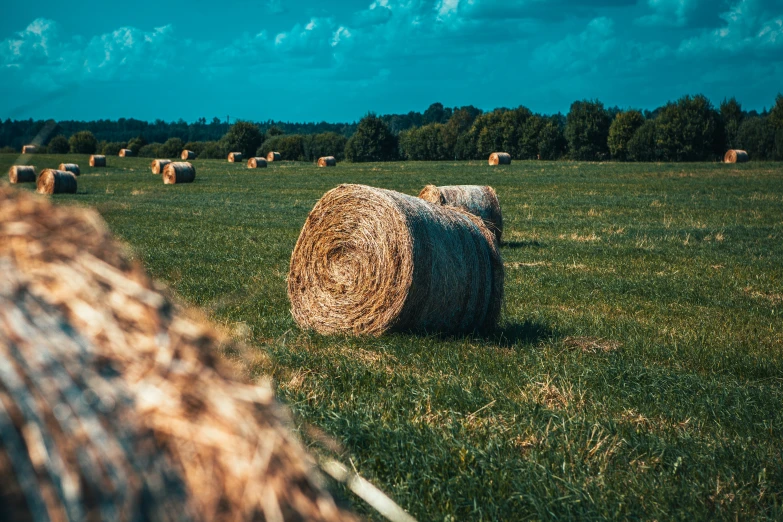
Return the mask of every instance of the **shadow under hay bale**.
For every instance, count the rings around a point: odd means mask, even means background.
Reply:
[[[237,162],[241,162],[243,158],[243,157],[242,153],[238,152],[230,152],[228,156],[228,162],[234,163]]]
[[[426,332],[459,333],[491,329],[497,322],[501,307],[503,291],[503,264],[492,233],[484,225],[481,219],[458,209],[433,205],[421,199],[392,191],[359,185],[340,185],[323,196],[309,214],[292,254],[288,283],[288,292],[294,318],[301,327],[325,334],[379,335],[389,330]]]
[[[188,162],[174,162],[172,163],[168,163],[163,170],[163,180],[164,184],[172,184],[191,183],[194,181],[196,173],[194,166]]]
[[[256,386],[243,383],[217,361],[216,352],[223,341],[209,325],[178,310],[114,242],[100,217],[93,211],[60,207],[17,191],[0,189],[0,325],[0,519],[5,520],[310,520],[323,521],[354,520],[353,516],[337,507],[323,487],[309,456],[284,424],[284,415],[268,385]]]
[[[72,173],[76,176],[80,176],[80,169],[78,165],[77,164],[69,163],[61,163],[58,168],[58,170],[71,172]]]
[[[749,161],[749,156],[747,152],[743,150],[730,150],[725,153],[724,159],[724,163],[744,163]]]
[[[106,157],[103,155],[91,155],[89,163],[90,167],[106,167]]]
[[[494,166],[499,165],[511,165],[511,158],[510,154],[502,152],[496,152],[491,154],[488,161],[490,165]]]
[[[500,244],[503,227],[503,222],[500,204],[495,190],[489,186],[466,185],[437,187],[433,185],[427,185],[420,193],[418,197],[434,204],[457,207],[481,218],[486,226],[493,232],[498,243]]]
[[[36,182],[36,172],[34,166],[18,165],[14,165],[9,168],[9,181],[11,184]]]
[[[248,168],[265,168],[267,167],[267,163],[266,159],[259,157],[254,157],[249,159],[247,164]]]
[[[165,159],[156,159],[151,162],[150,166],[152,174],[162,174],[163,170],[168,164],[172,163],[171,160]]]
[[[336,163],[336,158],[332,156],[328,156],[326,157],[322,157],[318,159],[318,166],[321,167],[335,167],[337,162]]]
[[[77,189],[77,180],[75,175],[71,172],[52,169],[46,169],[40,173],[37,179],[37,193],[44,194],[76,193]]]
[[[134,155],[132,150],[130,149],[121,149],[119,152],[118,156],[121,157],[131,157]]]
[[[267,154],[267,158],[266,158],[268,162],[281,161],[282,157],[280,153],[278,152],[270,152]]]
[[[196,156],[194,151],[187,150],[183,150],[181,153],[180,158],[184,161],[193,160],[197,157]]]

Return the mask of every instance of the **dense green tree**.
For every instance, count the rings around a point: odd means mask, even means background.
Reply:
[[[128,144],[127,148],[133,151],[134,155],[138,155],[140,150],[143,146],[147,144],[146,139],[142,135],[130,140]]]
[[[374,114],[370,114],[361,120],[354,135],[347,141],[345,149],[345,156],[348,161],[356,162],[379,161],[388,161],[397,159],[397,139],[393,136],[384,122]]]
[[[656,147],[659,158],[665,161],[700,161],[713,159],[717,156],[722,156],[725,148],[723,130],[719,123],[719,116],[707,98],[702,95],[685,96],[676,102],[667,104],[656,119]]]
[[[528,121],[533,115],[529,109],[521,105],[519,108],[505,112],[501,117],[500,123],[503,140],[502,144],[499,150],[507,152],[513,157],[520,159],[526,158],[524,153],[522,140],[525,128]]]
[[[631,161],[644,162],[655,161],[657,157],[656,128],[656,120],[648,119],[638,128],[628,143],[626,159]]]
[[[724,130],[724,140],[725,144],[728,149],[734,149],[738,147],[737,136],[744,117],[741,106],[733,96],[731,99],[723,101],[720,105],[720,114]]]
[[[411,160],[427,161],[451,159],[451,155],[444,146],[444,138],[443,136],[445,125],[439,123],[435,123],[421,127],[409,129],[400,133],[399,138],[400,155],[404,158]]]
[[[313,135],[305,136],[304,143],[304,157],[305,161],[317,161],[318,158],[325,156],[334,156],[337,161],[343,161],[345,157],[344,152],[347,139],[345,136],[332,132],[326,132]]]
[[[160,157],[167,158],[179,158],[184,147],[183,141],[179,138],[170,138],[160,147],[159,152]]]
[[[435,123],[446,123],[452,115],[452,110],[449,108],[444,108],[443,104],[439,103],[432,103],[424,113],[422,117],[422,121],[425,125]]]
[[[254,155],[263,142],[263,136],[257,125],[244,121],[237,121],[223,138],[225,141],[230,152],[241,152],[246,158]]]
[[[775,158],[775,130],[767,118],[757,117],[753,117],[744,119],[737,132],[737,148],[744,150],[747,152],[752,160],[771,160]]]
[[[151,158],[162,158],[167,157],[161,153],[161,148],[164,144],[156,143],[153,143],[142,146],[137,155],[140,157]]]
[[[783,160],[783,95],[778,94],[775,105],[770,112],[768,116],[768,123],[774,134],[774,151],[770,158],[776,160]]]
[[[283,160],[294,161],[305,161],[305,153],[304,136],[297,134],[293,135],[278,135],[266,140],[256,151],[257,156],[265,157],[270,152],[279,152]]]
[[[122,148],[127,148],[127,142],[102,142],[99,150],[101,154],[108,156],[117,156]]]
[[[72,135],[69,140],[70,152],[81,154],[94,154],[96,151],[98,142],[92,132],[88,131],[81,131]]]
[[[456,158],[458,155],[456,151],[457,143],[460,135],[469,131],[475,120],[482,112],[471,105],[454,110],[450,119],[444,126],[442,130],[443,149],[449,159]]]
[[[538,150],[538,158],[542,160],[556,160],[560,159],[566,154],[567,148],[567,141],[561,120],[556,116],[546,118],[539,133]]]
[[[209,141],[204,143],[201,154],[197,155],[198,159],[226,159],[229,152],[227,143],[223,140],[216,141]]]
[[[273,125],[267,129],[265,133],[265,139],[269,139],[273,137],[278,136],[285,134],[285,132],[275,125]]]
[[[611,123],[610,117],[601,102],[585,100],[572,103],[566,122],[565,134],[568,144],[570,158],[578,160],[589,161],[600,160],[608,156],[608,136]]]
[[[68,153],[70,149],[70,145],[68,140],[62,135],[58,135],[51,139],[48,145],[48,149],[49,153],[54,154],[63,154]]]
[[[641,112],[636,110],[630,110],[617,113],[609,129],[608,142],[608,147],[612,158],[622,161],[628,160],[628,144],[636,132],[643,124],[645,120]]]
[[[197,157],[203,152],[206,142],[198,141],[191,141],[184,144],[183,149],[193,151],[196,157]]]
[[[505,152],[504,147],[503,116],[507,111],[504,109],[495,109],[497,110],[478,116],[475,120],[470,132],[475,142],[475,146],[477,157],[485,159],[494,152]]]

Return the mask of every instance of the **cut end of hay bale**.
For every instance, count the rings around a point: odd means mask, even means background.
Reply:
[[[34,145],[26,145],[22,147],[22,154],[32,154],[37,152],[37,147]]]
[[[194,160],[196,156],[194,151],[187,150],[183,150],[181,153],[180,157],[183,161]]]
[[[418,197],[433,204],[456,207],[481,218],[488,229],[493,232],[497,242],[500,243],[503,229],[503,221],[501,207],[495,190],[489,186],[465,185],[439,187],[432,185],[426,185]]]
[[[163,171],[166,165],[172,163],[171,160],[165,159],[156,159],[151,162],[150,166],[152,174],[161,174]]]
[[[71,172],[72,173],[77,176],[81,175],[80,174],[80,169],[78,165],[77,164],[69,163],[61,163],[58,168],[58,170]]]
[[[11,184],[36,182],[36,172],[34,166],[20,165],[15,165],[9,168],[9,181]]]
[[[724,159],[724,163],[744,163],[749,161],[749,156],[747,152],[743,150],[730,150],[725,153]]]
[[[511,155],[507,153],[503,152],[495,152],[490,155],[489,160],[489,165],[507,165],[511,164]]]
[[[196,173],[194,166],[188,162],[170,162],[163,168],[163,180],[164,184],[170,184],[191,183],[194,181]]]
[[[456,333],[490,329],[495,325],[499,316],[503,290],[503,266],[493,235],[479,218],[454,208],[433,205],[421,199],[392,191],[359,185],[341,185],[324,195],[308,216],[292,255],[288,283],[288,292],[294,318],[301,327],[326,334],[379,335],[389,330]]]
[[[238,152],[230,152],[228,156],[228,162],[233,162],[231,163],[237,162],[241,162],[243,158],[243,157],[242,153]]]
[[[77,193],[77,181],[76,177],[73,173],[66,171],[51,169],[44,169],[37,178],[37,193],[44,194]]]
[[[278,152],[269,152],[266,158],[268,162],[281,161],[282,157],[280,153]]]
[[[318,166],[321,167],[332,167],[336,166],[336,158],[332,156],[325,156],[327,157],[322,157],[318,159]]]
[[[255,157],[249,159],[247,164],[248,168],[266,168],[267,166],[267,160],[264,158],[259,157]]]
[[[118,155],[120,157],[132,157],[133,155],[133,151],[130,149],[121,149]]]
[[[106,165],[106,157],[103,155],[91,155],[89,163],[90,167],[105,167]]]

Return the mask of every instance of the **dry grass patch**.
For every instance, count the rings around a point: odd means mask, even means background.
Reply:
[[[580,242],[593,242],[600,241],[601,238],[593,232],[588,235],[581,235],[577,233],[573,233],[567,236],[566,234],[562,234],[557,237],[560,239],[569,239],[573,241]]]
[[[569,348],[578,350],[584,353],[605,353],[617,350],[622,345],[619,342],[612,340],[602,338],[586,337],[572,337],[568,336],[563,340],[563,344]]]
[[[549,267],[553,265],[549,262],[541,261],[537,261],[535,262],[510,262],[504,263],[504,267],[508,269],[533,268],[538,267]]]
[[[769,301],[771,304],[775,305],[783,303],[783,294],[773,293],[767,293],[755,290],[751,287],[747,287],[742,290],[752,298],[756,299]]]

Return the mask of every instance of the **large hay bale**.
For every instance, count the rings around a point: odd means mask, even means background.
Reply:
[[[72,173],[76,176],[80,176],[80,169],[78,165],[73,163],[61,163],[58,168],[58,170],[71,172]]]
[[[92,155],[91,154],[89,163],[90,167],[106,167],[106,157],[103,155]]]
[[[121,149],[119,152],[119,157],[131,157],[134,155],[132,150],[130,149]]]
[[[318,159],[318,166],[321,167],[332,167],[336,166],[336,161],[335,157],[331,156],[326,156],[328,157],[322,157]]]
[[[163,174],[163,180],[164,184],[169,184],[190,183],[194,181],[196,173],[195,169],[191,163],[187,162],[171,162],[164,167]]]
[[[37,147],[34,145],[24,145],[22,148],[22,154],[32,154],[37,152]]]
[[[187,150],[183,150],[181,153],[180,158],[184,161],[193,160],[197,157],[194,151]]]
[[[493,235],[479,218],[458,209],[433,205],[421,199],[392,191],[359,185],[340,185],[323,196],[309,214],[292,254],[288,283],[288,292],[294,318],[299,325],[326,334],[380,335],[387,330],[458,333],[492,328],[498,320],[503,294],[503,265]]]
[[[66,171],[51,169],[44,169],[37,178],[37,193],[44,194],[76,193],[77,189],[77,182],[76,177],[73,173]]]
[[[9,181],[11,184],[36,182],[36,172],[34,166],[20,165],[14,165],[9,168]]]
[[[218,349],[242,350],[233,342],[226,343],[207,322],[181,310],[155,288],[141,268],[114,242],[99,215],[93,211],[56,206],[17,191],[0,189],[0,356],[0,520],[318,520],[322,521],[353,520],[351,515],[339,509],[322,486],[309,457],[285,425],[284,415],[268,384],[253,386],[242,381],[218,362]]]
[[[247,164],[248,168],[266,168],[267,166],[267,162],[265,158],[255,157],[253,157],[248,160]]]
[[[233,162],[231,163],[237,162],[241,162],[243,157],[242,153],[240,152],[230,152],[228,156],[228,162]]]
[[[494,233],[498,243],[500,244],[503,227],[503,222],[501,208],[496,192],[491,186],[466,185],[437,187],[433,185],[428,185],[420,192],[419,197],[434,204],[457,207],[481,218],[486,226]]]
[[[154,174],[161,174],[163,171],[166,165],[172,163],[171,160],[165,159],[156,159],[151,162],[151,172]]]
[[[749,156],[747,152],[743,150],[730,150],[725,153],[724,159],[724,163],[744,163],[749,161]]]
[[[489,160],[489,165],[511,165],[511,158],[510,154],[502,152],[495,152],[490,155]]]
[[[278,152],[269,152],[267,155],[267,161],[270,162],[277,161],[281,161],[282,157],[280,153]]]

